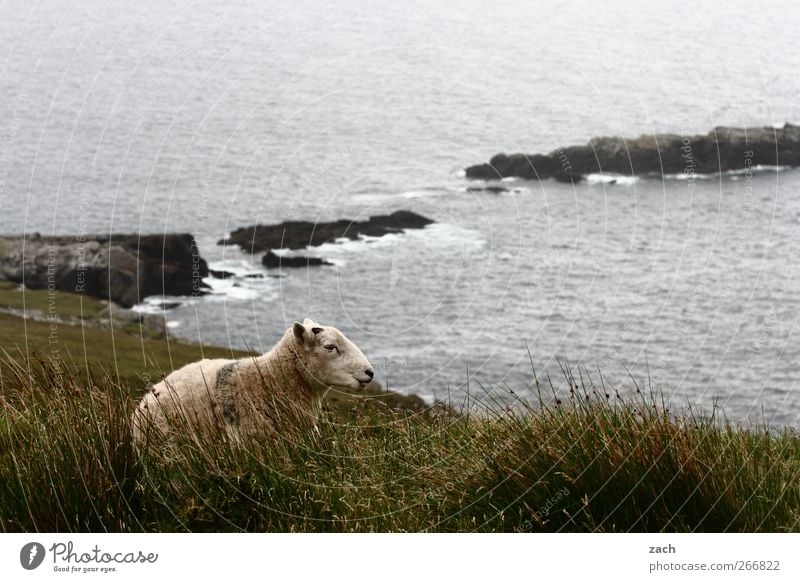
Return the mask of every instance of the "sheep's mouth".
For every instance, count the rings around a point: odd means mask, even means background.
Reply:
[[[366,380],[362,379],[356,378],[360,388],[362,389],[366,387],[366,385],[370,383],[371,379],[367,378]]]

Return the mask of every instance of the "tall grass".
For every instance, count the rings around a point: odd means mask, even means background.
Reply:
[[[53,362],[4,357],[0,384],[0,530],[7,531],[767,531],[800,531],[800,438],[794,430],[768,431],[762,427],[742,428],[689,412],[677,416],[668,412],[653,393],[622,396],[610,388],[575,379],[567,369],[564,389],[549,386],[537,407],[522,405],[512,411],[494,405],[473,414],[396,412],[355,405],[347,415],[331,410],[323,412],[318,431],[292,430],[238,437],[220,428],[196,436],[178,426],[168,441],[160,440],[138,450],[132,446],[130,416],[136,400],[110,378],[76,380]]]

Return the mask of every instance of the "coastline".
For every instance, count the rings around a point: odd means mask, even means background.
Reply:
[[[723,173],[729,171],[744,170],[757,166],[779,167],[783,166],[794,167],[800,165],[800,126],[787,123],[781,128],[758,127],[744,128],[718,127],[703,135],[656,134],[644,135],[635,138],[613,137],[593,137],[587,144],[562,147],[546,154],[497,154],[487,163],[470,166],[465,169],[466,178],[493,180],[511,177],[530,179],[544,179],[551,178],[564,182],[579,182],[589,175],[606,174],[633,177],[650,174],[664,175],[679,174],[687,175]]]

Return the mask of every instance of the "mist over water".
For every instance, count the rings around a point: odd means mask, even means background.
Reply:
[[[796,424],[800,418],[798,316],[800,312],[800,170],[767,171],[696,179],[589,180],[576,185],[509,180],[507,192],[470,191],[461,169],[502,151],[536,153],[610,134],[631,137],[651,132],[704,133],[716,126],[763,126],[800,121],[795,37],[800,11],[791,2],[704,5],[703,18],[695,17],[689,4],[581,2],[550,9],[519,3],[338,3],[336,11],[316,2],[253,2],[238,6],[215,1],[170,8],[159,3],[3,3],[0,13],[0,233],[192,232],[212,267],[237,272],[236,278],[215,282],[213,295],[188,299],[166,314],[176,335],[211,343],[268,350],[292,321],[307,316],[340,328],[365,351],[384,385],[431,396],[461,395],[469,375],[471,386],[506,384],[524,397],[531,381],[528,347],[540,373],[558,374],[557,357],[580,363],[619,384],[649,378],[679,405],[687,400],[709,407],[716,398],[731,418],[764,418],[773,423]],[[290,271],[254,279],[244,274],[266,272],[255,257],[215,243],[236,227],[287,220],[362,219],[398,209],[413,210],[437,222],[424,230],[313,249],[335,266]]]

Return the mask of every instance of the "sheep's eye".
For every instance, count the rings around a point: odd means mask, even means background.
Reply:
[[[331,352],[337,349],[336,346],[332,345],[333,344],[329,344],[324,346],[324,347],[327,351]]]

